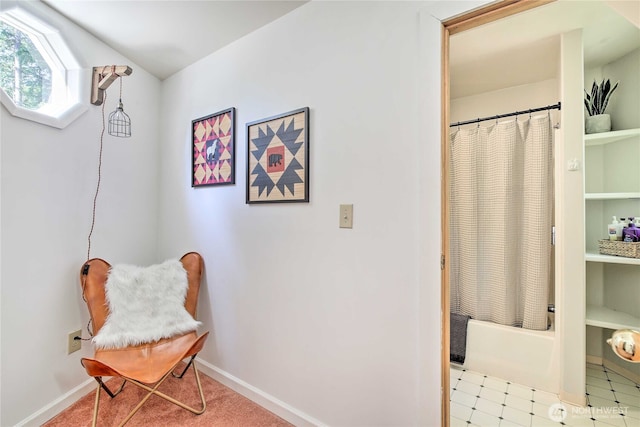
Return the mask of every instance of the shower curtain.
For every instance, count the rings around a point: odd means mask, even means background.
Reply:
[[[451,134],[450,143],[450,269],[451,312],[468,315],[475,319],[537,330],[546,330],[551,274],[551,239],[553,188],[552,134],[549,115],[523,120],[515,120],[484,127],[456,130]]]

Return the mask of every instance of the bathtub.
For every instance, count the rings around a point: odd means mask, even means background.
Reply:
[[[536,389],[559,394],[559,347],[554,331],[536,331],[500,325],[488,322],[473,320],[468,320],[466,356],[463,367],[467,369],[516,383],[529,386]]]

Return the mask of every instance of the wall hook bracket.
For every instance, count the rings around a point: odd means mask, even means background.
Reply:
[[[132,69],[128,66],[119,66],[112,65],[108,66],[93,67],[91,98],[91,104],[96,105],[102,105],[104,98],[104,92],[111,84],[114,81],[119,77],[127,76],[132,73]]]

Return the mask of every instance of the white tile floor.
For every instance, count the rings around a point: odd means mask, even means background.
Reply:
[[[640,427],[640,386],[629,380],[601,366],[587,364],[586,407],[578,407],[561,403],[557,395],[463,369],[457,366],[451,365],[451,400],[450,405],[451,427],[465,427],[472,426],[489,427],[524,426],[528,427],[549,426],[594,427]]]

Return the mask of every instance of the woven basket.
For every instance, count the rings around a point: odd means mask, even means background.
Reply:
[[[619,241],[603,240],[599,240],[599,250],[600,254],[618,256],[630,258],[640,258],[640,242],[627,242]]]

